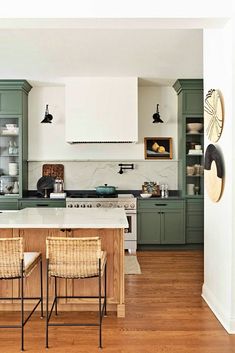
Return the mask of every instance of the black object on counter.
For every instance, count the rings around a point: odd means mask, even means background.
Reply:
[[[44,176],[40,178],[37,183],[37,187],[38,193],[45,197],[48,197],[48,194],[53,191],[55,180],[53,177],[48,176]]]

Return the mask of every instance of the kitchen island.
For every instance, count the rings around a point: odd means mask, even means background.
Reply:
[[[28,208],[18,211],[0,213],[0,238],[20,236],[24,238],[25,251],[34,251],[41,252],[43,257],[43,270],[44,288],[46,275],[45,268],[46,259],[45,258],[46,239],[48,236],[75,237],[100,236],[102,243],[102,249],[107,252],[107,296],[108,310],[116,311],[118,317],[125,317],[124,288],[124,228],[128,227],[128,222],[124,210],[119,208],[113,209],[108,208],[96,209],[87,208],[81,209],[57,208],[44,209],[38,208]],[[65,295],[69,296],[74,295],[97,295],[98,291],[98,282],[96,278],[82,280],[71,280],[59,279],[58,288],[59,295]],[[59,310],[73,311],[82,310],[97,310],[95,299],[61,299],[59,302]],[[26,279],[25,284],[25,296],[36,296],[39,292],[39,271],[35,270],[33,275]],[[15,296],[19,295],[19,284],[17,280],[11,281],[0,281],[0,296]],[[19,304],[8,301],[4,303],[0,302],[0,310],[20,310]]]

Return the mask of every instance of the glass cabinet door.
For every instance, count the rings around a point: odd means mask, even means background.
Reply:
[[[20,135],[20,128],[19,123],[20,121],[18,117],[1,117],[0,120],[0,194],[6,196],[19,196],[19,176],[21,168],[20,161],[20,151],[19,147],[20,141],[19,137]]]
[[[186,159],[185,168],[185,176],[186,184],[185,186],[186,196],[194,197],[204,194],[204,181],[203,183],[204,168],[203,151],[204,147],[203,143],[204,139],[203,124],[203,117],[187,117],[186,120],[186,154],[185,161]]]

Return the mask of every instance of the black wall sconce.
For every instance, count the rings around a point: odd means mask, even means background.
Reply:
[[[40,122],[43,123],[51,123],[53,118],[53,117],[49,112],[48,105],[47,103],[46,107],[44,119]]]
[[[134,167],[134,164],[127,164],[121,163],[117,165],[121,168],[120,169],[118,172],[119,174],[123,174],[125,172],[122,170],[132,169],[133,171]]]
[[[153,117],[153,123],[163,123],[163,121],[160,117],[159,108],[159,104],[157,104],[156,110],[156,114],[155,112],[152,117]]]

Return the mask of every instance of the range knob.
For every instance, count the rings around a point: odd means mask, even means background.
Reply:
[[[71,208],[74,206],[72,204],[68,204],[68,207]]]
[[[82,204],[81,207],[84,208],[87,206],[84,204]]]
[[[92,208],[92,204],[88,204],[87,207]]]
[[[134,209],[135,208],[135,204],[133,202],[130,206],[131,209]]]
[[[79,204],[75,204],[74,207],[77,208],[79,207]]]
[[[124,207],[126,209],[128,209],[129,205],[127,204],[125,204]]]
[[[99,207],[97,208],[101,207],[101,203],[97,203],[96,206],[97,207]]]
[[[108,205],[109,208],[113,208],[113,203],[109,203],[109,207]]]

